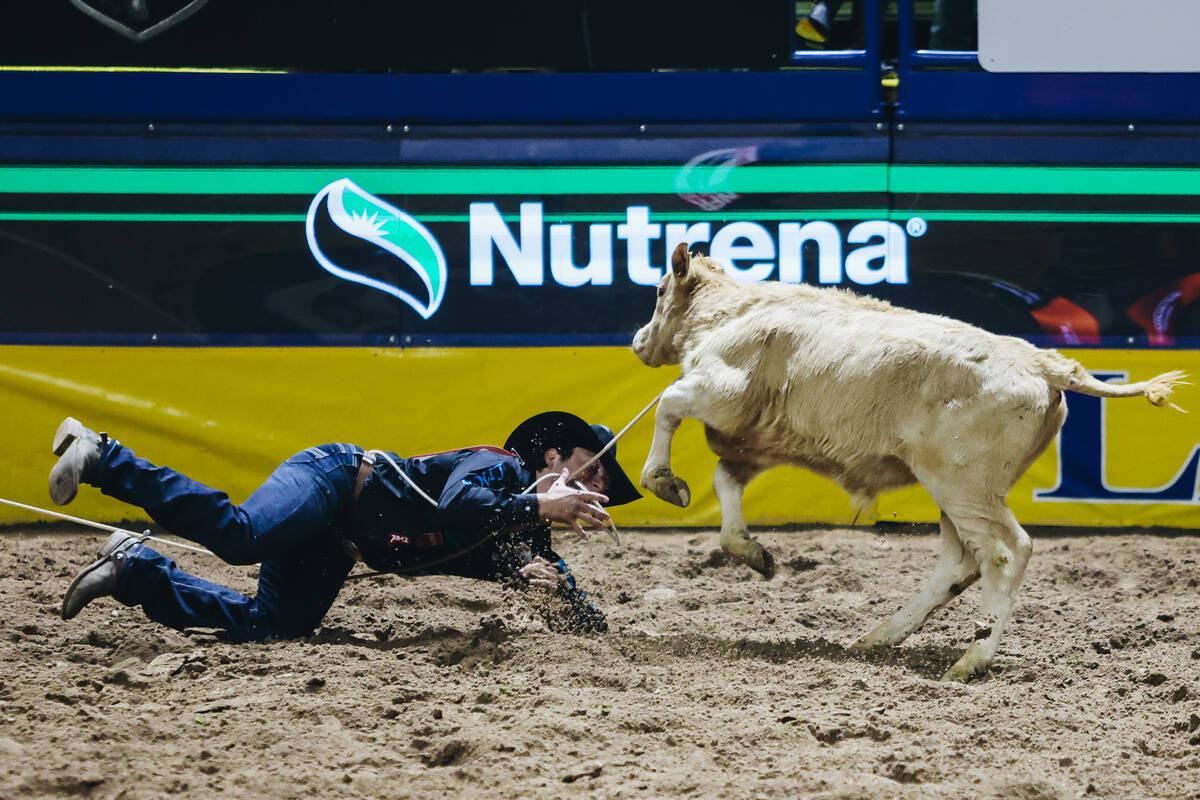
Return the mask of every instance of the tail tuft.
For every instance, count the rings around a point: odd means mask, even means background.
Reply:
[[[1144,395],[1149,402],[1156,406],[1169,406],[1185,413],[1185,411],[1169,401],[1174,389],[1178,385],[1191,385],[1184,379],[1188,377],[1186,373],[1177,370],[1164,373],[1145,381],[1144,388]]]
[[[1166,372],[1142,382],[1123,384],[1101,382],[1091,375],[1083,365],[1053,350],[1035,350],[1034,362],[1052,388],[1059,390],[1069,390],[1096,397],[1121,398],[1145,396],[1150,403],[1156,406],[1168,406],[1184,413],[1188,413],[1170,401],[1174,388],[1179,385],[1190,385],[1186,380],[1187,374],[1178,370]]]

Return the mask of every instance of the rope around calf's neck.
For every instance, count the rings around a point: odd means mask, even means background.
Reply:
[[[639,413],[590,459],[569,475],[567,479],[568,483],[574,482],[575,478],[594,463],[615,446],[617,441],[659,401],[666,390],[665,389],[657,394]],[[537,481],[526,489],[526,493],[536,485]]]

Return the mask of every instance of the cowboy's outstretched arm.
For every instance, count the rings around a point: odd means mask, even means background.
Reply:
[[[583,527],[602,529],[609,523],[608,514],[597,504],[607,502],[607,496],[569,487],[565,482],[566,471],[551,482],[548,477],[536,493],[519,493],[508,486],[513,476],[506,474],[504,465],[488,463],[472,467],[465,465],[452,473],[443,488],[436,514],[445,525],[456,527],[482,527],[488,530],[532,524],[539,522],[558,522],[570,525],[582,536],[587,537]]]
[[[435,513],[438,522],[448,528],[487,531],[534,525],[540,523],[539,502],[535,494],[522,494],[509,488],[501,466],[499,480],[493,473],[498,466],[488,463],[481,466],[464,465],[452,473],[446,481],[438,499],[438,507]]]

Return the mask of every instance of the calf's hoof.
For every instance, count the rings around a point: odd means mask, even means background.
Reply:
[[[851,643],[848,649],[857,652],[866,652],[878,648],[889,646],[890,643],[878,636],[875,632],[871,632],[860,637]]]
[[[758,542],[749,538],[738,540],[734,546],[728,546],[723,543],[722,547],[725,552],[736,560],[745,564],[768,579],[774,576],[776,569],[774,557]]]
[[[975,678],[983,675],[987,672],[989,663],[979,658],[977,654],[972,652],[972,648],[968,648],[967,652],[941,677],[942,681],[966,683]]]
[[[874,628],[861,636],[850,645],[850,649],[856,651],[866,651],[880,647],[889,647],[894,646],[904,641],[908,634],[902,630],[896,631],[894,621],[890,619],[882,622]]]
[[[771,553],[764,549],[759,545],[760,554],[758,559],[747,563],[750,567],[761,574],[768,579],[773,578],[776,570],[775,561]]]
[[[641,480],[642,486],[648,489],[659,498],[680,507],[686,507],[690,504],[691,494],[687,483],[673,474],[669,468],[662,468],[643,476]]]

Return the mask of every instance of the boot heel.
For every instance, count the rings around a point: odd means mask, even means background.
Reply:
[[[77,439],[82,428],[82,424],[77,420],[71,417],[67,417],[60,425],[56,431],[53,442],[53,453],[61,457],[76,439]]]

